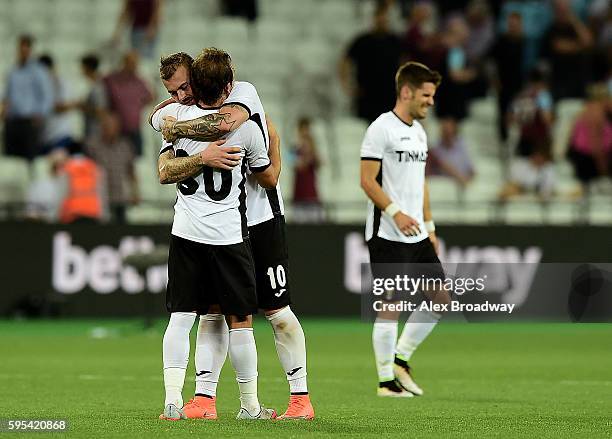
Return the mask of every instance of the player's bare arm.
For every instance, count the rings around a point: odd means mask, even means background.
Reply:
[[[280,141],[280,137],[274,125],[270,119],[266,115],[266,122],[267,124],[270,142],[270,147],[268,153],[271,162],[270,167],[274,169],[277,181],[279,177],[281,170],[281,164]]]
[[[187,178],[192,177],[201,171],[202,167],[207,166],[222,169],[230,170],[240,163],[240,159],[242,155],[240,147],[232,146],[227,147],[223,146],[225,139],[212,143],[205,149],[199,153],[188,157],[176,157],[173,150],[167,151],[160,155],[158,162],[158,168],[159,180],[161,184],[171,184],[179,182]]]
[[[260,171],[254,171],[253,175],[254,175],[259,185],[266,189],[273,189],[277,186],[278,182],[278,174],[275,170],[271,165]]]
[[[361,160],[361,186],[365,193],[380,210],[387,212],[387,208],[392,207],[393,202],[383,190],[381,186],[376,179],[381,167],[381,162],[377,160]],[[398,228],[407,236],[415,236],[419,234],[420,230],[418,222],[413,218],[403,213],[398,208],[395,212],[389,211],[393,218]]]
[[[203,166],[199,155],[176,158],[173,150],[168,150],[160,155],[158,162],[158,168],[159,182],[162,184],[170,184],[177,183],[190,177],[200,171]]]
[[[423,213],[423,218],[425,222],[425,226],[428,231],[429,238],[433,245],[436,252],[438,254],[439,247],[437,238],[435,232],[435,227],[433,224],[433,219],[430,206],[429,193],[427,180],[425,180],[424,187]]]
[[[187,138],[199,141],[214,141],[235,130],[243,123],[250,118],[248,112],[244,107],[237,104],[228,104],[221,107],[218,113],[209,114],[195,119],[183,121],[172,121],[165,118],[161,128],[164,139],[169,142],[173,142],[178,138]]]

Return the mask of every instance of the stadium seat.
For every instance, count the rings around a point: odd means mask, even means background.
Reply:
[[[20,158],[4,156],[0,158],[0,197],[3,202],[23,202],[28,188],[31,181],[30,174],[30,170],[26,161]]]
[[[583,101],[579,99],[564,99],[557,104],[556,113],[553,129],[553,157],[556,159],[560,159],[564,158],[569,144],[571,133],[576,116],[579,114],[583,107]]]

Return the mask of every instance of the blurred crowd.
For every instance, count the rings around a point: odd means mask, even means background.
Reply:
[[[143,114],[153,102],[154,97],[149,85],[139,73],[139,59],[155,57],[162,4],[162,0],[124,0],[114,33],[110,38],[111,46],[116,53],[121,37],[127,34],[129,42],[118,67],[105,72],[101,72],[101,60],[97,54],[86,54],[80,58],[80,71],[87,85],[86,95],[77,97],[69,80],[59,74],[51,54],[35,54],[35,38],[31,35],[22,35],[18,38],[15,63],[7,75],[0,114],[4,130],[4,155],[23,158],[29,163],[31,183],[26,195],[26,215],[29,219],[63,223],[108,221],[125,224],[127,207],[138,203],[140,198],[134,160],[144,152],[141,128]],[[40,156],[47,158],[48,175],[35,175],[33,161]],[[75,115],[83,120],[75,124]]]
[[[339,71],[340,84],[352,101],[355,115],[369,122],[393,107],[395,97],[394,76],[399,64],[413,59],[441,72],[444,79],[437,92],[435,110],[439,131],[428,158],[428,175],[451,178],[463,191],[478,173],[478,164],[469,153],[475,149],[461,132],[473,100],[492,95],[496,97],[498,154],[508,179],[498,193],[501,201],[529,192],[545,200],[558,193],[555,161],[562,157],[553,148],[553,134],[559,108],[570,99],[583,105],[571,125],[564,158],[570,162],[581,185],[574,195],[588,194],[595,183],[612,175],[612,14],[608,0],[463,0],[445,1],[411,0],[376,0],[370,29],[355,36],[345,48],[337,48],[342,53]],[[144,113],[154,100],[152,89],[139,71],[140,59],[155,65],[165,0],[124,0],[114,31],[109,37],[112,55],[121,54],[120,63],[109,62],[108,52],[83,55],[79,64],[88,89],[84,96],[76,96],[70,82],[55,65],[52,53],[37,54],[35,37],[26,34],[18,38],[16,61],[6,78],[0,115],[5,155],[20,157],[32,164],[36,157],[47,156],[49,174],[32,182],[27,199],[29,217],[54,221],[126,221],[126,209],[140,200],[134,160],[143,153],[142,122]],[[325,219],[317,187],[317,174],[322,164],[311,129],[311,119],[298,119],[290,156],[294,174],[294,206],[305,221]],[[219,13],[255,22],[259,13],[258,0],[219,0]],[[357,8],[367,1],[354,0]],[[116,63],[116,68],[101,68]]]
[[[577,192],[585,192],[593,179],[612,176],[612,107],[610,97],[612,89],[612,13],[608,0],[516,0],[494,1],[479,0],[435,1],[384,0],[377,3],[371,28],[350,42],[340,66],[340,79],[344,89],[353,99],[356,115],[369,122],[392,107],[395,99],[394,72],[401,63],[411,60],[422,62],[441,73],[444,78],[436,94],[435,114],[440,121],[440,142],[430,153],[428,167],[430,174],[448,176],[465,188],[475,172],[458,128],[468,115],[470,101],[494,93],[497,101],[497,130],[501,156],[508,171],[508,180],[498,195],[502,201],[523,193],[533,193],[545,199],[555,194],[555,175],[553,163],[553,125],[559,103],[569,99],[585,99],[584,108],[573,123],[566,153],[582,186]],[[403,16],[404,29],[398,32],[391,19],[398,8]],[[509,132],[513,126],[519,133],[519,141],[509,142]]]

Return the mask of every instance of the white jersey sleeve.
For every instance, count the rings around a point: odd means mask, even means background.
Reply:
[[[158,110],[152,115],[151,120],[151,125],[157,132],[161,131],[161,126],[163,122],[163,118],[167,116],[171,116],[175,118],[178,118],[179,109],[181,108],[181,105],[177,103],[171,103]]]
[[[362,159],[373,159],[382,160],[387,142],[387,132],[381,124],[375,121],[367,129],[361,148],[361,152],[360,154]]]
[[[250,118],[259,111],[262,105],[255,87],[250,83],[241,81],[235,83],[230,94],[223,105],[227,105],[234,104],[239,105],[247,110]]]
[[[264,135],[255,122],[248,120],[244,125],[240,127],[246,154],[245,158],[250,171],[253,172],[261,172],[270,166],[270,160],[268,155]]]

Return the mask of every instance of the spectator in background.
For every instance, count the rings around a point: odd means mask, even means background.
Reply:
[[[294,189],[293,202],[296,222],[321,222],[323,215],[317,189],[317,169],[320,167],[321,163],[313,137],[310,128],[311,123],[309,118],[304,117],[299,119],[297,129],[297,142],[294,148],[293,152],[295,156],[294,179]]]
[[[357,116],[369,122],[375,120],[380,114],[389,110],[393,107],[396,97],[394,77],[400,63],[401,51],[401,40],[389,30],[388,15],[388,7],[380,6],[375,10],[373,28],[368,32],[357,37],[350,45],[340,65],[340,80],[345,91],[356,100]],[[351,70],[354,70],[355,81],[353,82]]]
[[[583,110],[578,116],[574,124],[570,140],[570,146],[568,152],[568,157],[574,168],[576,176],[583,186],[583,191],[596,177],[612,175],[612,123],[606,110],[610,99],[610,95],[606,84],[594,84],[588,88],[588,100],[585,104]]]
[[[112,39],[114,45],[118,45],[123,31],[126,26],[130,26],[130,36],[131,48],[136,51],[144,58],[152,58],[156,55],[155,50],[157,43],[161,18],[162,0],[124,0],[122,11],[119,17]]]
[[[441,137],[435,148],[430,150],[427,160],[427,175],[436,175],[449,177],[455,180],[457,184],[464,188],[473,178],[475,173],[473,166],[463,139],[458,133],[458,129],[456,121],[450,118],[440,120]]]
[[[119,115],[121,123],[121,131],[130,141],[136,155],[140,156],[142,152],[141,117],[143,109],[153,100],[153,96],[146,83],[138,74],[138,55],[135,51],[131,51],[124,56],[123,65],[121,69],[109,75],[105,79],[109,101],[109,106],[111,110]]]
[[[469,34],[465,46],[466,57],[470,63],[477,63],[485,56],[494,42],[495,38],[495,27],[493,17],[487,2],[483,0],[472,0],[468,6],[466,12],[466,18],[469,29]]]
[[[46,121],[43,136],[43,152],[49,152],[56,148],[65,148],[73,142],[74,128],[69,112],[77,108],[78,103],[71,99],[71,93],[68,82],[59,76],[55,68],[53,59],[49,54],[45,54],[39,57],[40,64],[45,67],[52,80],[54,96],[54,104],[52,112]]]
[[[549,147],[548,150],[545,145],[541,144],[534,149],[528,157],[518,157],[513,160],[510,171],[510,177],[508,182],[504,185],[499,194],[500,201],[506,201],[523,194],[535,194],[542,201],[547,201],[554,195],[556,182],[555,172]]]
[[[5,154],[23,157],[31,161],[37,155],[41,153],[42,147],[42,137],[45,121],[53,109],[54,103],[54,97],[52,81],[47,72],[32,56],[33,38],[27,34],[19,37],[17,49],[17,64],[9,73],[0,116],[5,121],[4,134]]]
[[[469,65],[465,49],[465,45],[469,36],[469,29],[464,19],[460,16],[455,16],[448,21],[444,39],[447,50],[444,63],[441,72],[443,80],[438,89],[436,96],[437,101],[436,114],[438,118],[452,118],[459,122],[467,116],[467,108],[470,92],[470,84],[476,77],[476,70]]]
[[[426,1],[419,1],[414,4],[411,9],[407,19],[406,30],[401,40],[403,54],[402,57],[409,61],[413,60],[427,64],[428,58],[428,54],[434,44],[434,39],[437,34],[427,27],[431,23],[433,16],[433,7],[431,3]]]
[[[489,4],[484,0],[472,0],[466,10],[466,19],[470,32],[465,47],[465,51],[468,61],[472,62],[476,62],[483,58],[489,50],[495,39],[495,25]]]
[[[67,192],[67,181],[66,176],[62,174],[61,170],[67,158],[66,150],[62,148],[54,150],[47,155],[49,170],[49,174],[32,182],[28,189],[26,199],[26,219],[41,221],[52,223],[58,222],[60,207]]]
[[[520,135],[517,150],[518,155],[524,157],[530,157],[535,150],[544,151],[550,151],[552,143],[552,136],[551,131],[553,119],[553,104],[551,95],[549,91],[545,75],[541,70],[534,70],[531,74],[528,83],[513,104],[511,120],[519,125],[520,129]]]
[[[508,121],[510,117],[509,111],[512,102],[520,91],[523,85],[523,73],[524,51],[525,49],[521,15],[517,12],[508,14],[507,21],[506,31],[499,36],[495,42],[489,54],[495,66],[495,71],[493,83],[497,92],[498,116],[498,130],[500,139],[504,142],[508,139]]]
[[[86,146],[87,153],[100,167],[104,172],[105,185],[107,189],[111,221],[122,224],[126,223],[126,209],[128,205],[138,203],[139,195],[135,166],[135,156],[128,141],[121,137],[120,122],[116,114],[108,112],[101,117],[101,134],[90,139]]]
[[[572,11],[569,0],[554,0],[554,20],[545,36],[542,47],[544,56],[548,59],[551,71],[555,73],[551,77],[551,87],[552,95],[555,101],[566,98],[580,98],[584,96],[585,87],[589,76],[590,58],[593,39],[591,32]]]
[[[494,19],[488,4],[485,0],[471,0],[466,9],[466,20],[469,30],[468,36],[465,45],[465,55],[467,60],[467,64],[475,70],[476,76],[469,84],[469,99],[486,96],[489,85],[485,73],[484,64],[484,60],[494,41],[496,36],[495,31]]]
[[[454,0],[448,1],[437,1],[439,14],[442,19],[446,19],[453,14],[462,13],[467,7],[471,0]]]
[[[97,56],[92,54],[87,54],[81,60],[81,70],[89,85],[89,89],[85,98],[81,104],[84,120],[84,133],[86,139],[100,134],[100,120],[103,114],[108,108],[108,100],[106,87],[104,82],[98,71],[99,65],[99,60]]]
[[[523,69],[522,74],[526,75],[535,68],[540,54],[540,47],[542,38],[548,29],[552,19],[552,8],[549,1],[526,0],[506,0],[501,8],[500,20],[500,24],[502,31],[506,31],[505,27],[508,22],[508,16],[514,13],[518,13],[521,17],[524,42],[524,58],[522,63]]]
[[[605,1],[603,5],[597,0],[591,4],[589,20],[589,26],[593,31],[595,44],[592,71],[593,69],[592,79],[597,82],[605,81],[612,66],[612,8],[610,8],[609,1]]]
[[[247,19],[251,23],[255,22],[258,16],[258,9],[257,0],[220,0],[220,4],[221,10],[224,15],[236,17],[243,17]]]
[[[84,154],[82,145],[74,141],[69,147],[70,156],[64,164],[61,171],[67,180],[67,193],[62,203],[60,211],[60,222],[65,224],[74,223],[98,223],[105,217],[106,193],[102,171],[96,163]]]

